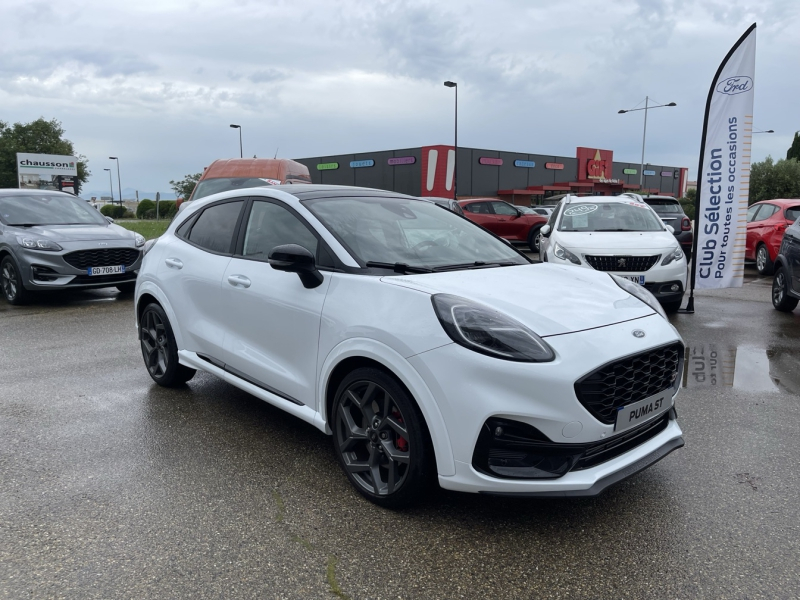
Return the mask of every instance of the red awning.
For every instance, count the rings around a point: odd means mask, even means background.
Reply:
[[[538,191],[535,189],[528,188],[530,189],[516,189],[498,190],[497,194],[498,196],[509,195],[534,195],[543,193],[543,191]]]
[[[626,189],[639,189],[639,185],[637,184],[623,184],[623,188]]]
[[[570,183],[563,183],[561,184],[557,184],[541,186],[543,190],[548,191],[570,191]]]
[[[595,184],[592,182],[570,182],[569,186],[576,187],[594,187]]]

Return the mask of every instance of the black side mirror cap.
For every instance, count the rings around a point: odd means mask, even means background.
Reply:
[[[268,261],[272,268],[281,271],[297,273],[304,287],[309,288],[314,288],[319,286],[324,280],[323,276],[316,268],[314,255],[308,249],[296,244],[288,244],[274,247],[268,256]]]

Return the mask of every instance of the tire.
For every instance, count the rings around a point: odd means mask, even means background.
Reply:
[[[772,285],[772,302],[775,309],[782,312],[791,312],[798,306],[798,299],[794,298],[789,295],[789,279],[785,269],[780,266],[776,269]]]
[[[166,387],[175,387],[184,384],[194,376],[197,371],[179,363],[175,338],[169,321],[162,307],[155,303],[151,303],[143,310],[139,324],[139,338],[145,365],[152,379],[159,385]]]
[[[115,286],[121,294],[133,294],[135,290],[136,282],[127,282],[126,283],[122,283]]]
[[[769,255],[769,252],[765,244],[761,243],[756,250],[756,267],[759,274],[762,275],[767,276],[772,274],[774,269],[774,264]]]
[[[345,377],[337,390],[331,414],[334,451],[340,465],[353,486],[369,501],[387,508],[405,508],[417,503],[428,489],[435,473],[432,446],[424,420],[414,401],[400,384],[385,371],[370,367],[356,369]]]
[[[25,304],[30,300],[31,292],[25,289],[23,283],[21,274],[14,260],[9,256],[5,256],[0,263],[0,288],[6,300],[13,305],[21,305]]]
[[[539,253],[540,247],[540,238],[541,240],[540,231],[542,226],[538,226],[531,228],[529,233],[527,242],[531,252]]]
[[[682,298],[681,300],[675,301],[665,302],[661,303],[662,307],[666,313],[670,314],[671,313],[676,313],[680,309],[682,302]]]

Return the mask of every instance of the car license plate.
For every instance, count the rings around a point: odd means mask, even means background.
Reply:
[[[87,268],[88,275],[90,276],[109,275],[125,273],[125,265],[119,265],[117,266],[113,266],[91,267]]]
[[[673,402],[671,388],[658,394],[651,396],[640,401],[623,407],[617,411],[615,426],[614,431],[619,432],[624,431],[653,418],[663,413],[672,407]]]
[[[645,275],[621,275],[619,276],[623,278],[639,284],[641,285],[645,285]]]

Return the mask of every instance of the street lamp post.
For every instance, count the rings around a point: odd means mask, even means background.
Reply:
[[[109,175],[109,181],[111,196],[111,200],[112,206],[114,202],[113,193],[113,184],[112,180],[111,169],[109,168],[104,168],[104,171],[107,171]]]
[[[646,96],[645,107],[641,108],[627,109],[622,109],[618,111],[618,114],[622,114],[635,111],[644,110],[644,125],[643,134],[642,151],[640,169],[640,191],[643,187],[643,173],[646,135],[647,115],[647,110],[662,107],[673,107],[677,105],[674,101],[663,105],[649,105],[649,96]]]
[[[242,141],[242,130],[241,125],[234,124],[230,124],[230,128],[235,128],[239,130],[240,152],[240,158],[243,158]]]
[[[443,85],[449,88],[454,88],[455,92],[455,135],[454,146],[455,148],[454,159],[453,180],[454,200],[457,200],[457,155],[458,151],[457,138],[458,127],[457,112],[457,82],[445,81]]]
[[[121,190],[121,181],[120,174],[119,161],[118,157],[116,157],[110,156],[109,159],[114,160],[116,161],[118,174],[118,182],[119,200],[121,206],[123,202],[123,200]],[[112,202],[113,204],[113,199]]]

